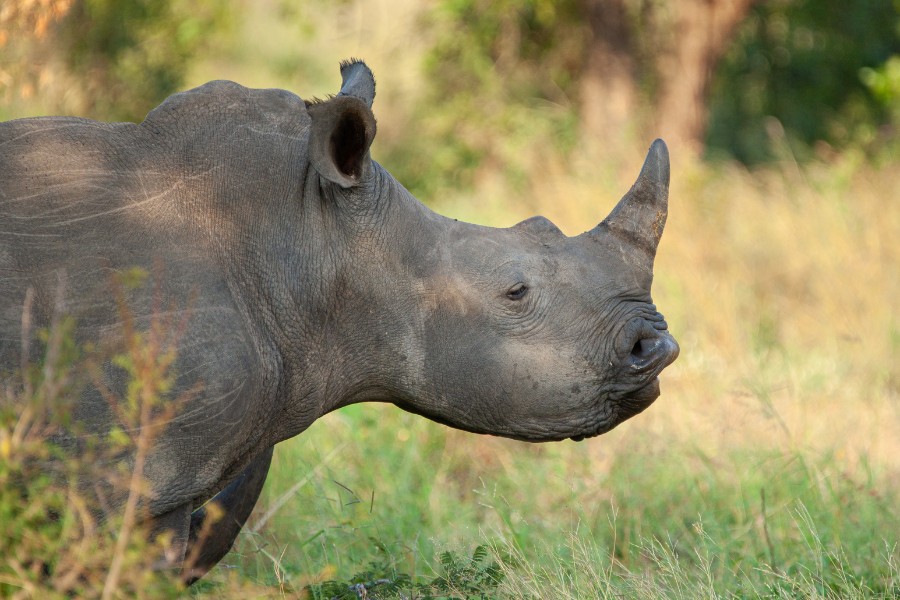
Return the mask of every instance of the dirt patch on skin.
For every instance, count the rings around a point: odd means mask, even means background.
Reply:
[[[667,215],[666,211],[658,210],[651,226],[654,237],[658,242],[661,238],[665,224]]]

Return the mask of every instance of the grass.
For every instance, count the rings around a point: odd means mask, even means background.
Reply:
[[[515,560],[504,563],[504,597],[594,597],[604,585],[608,594],[654,589],[653,597],[695,597],[701,588],[722,596],[735,592],[751,598],[771,590],[788,594],[803,586],[818,585],[823,598],[830,589],[839,597],[857,589],[888,597],[898,591],[896,489],[884,489],[871,471],[852,478],[834,456],[810,457],[744,446],[712,457],[685,443],[663,451],[643,452],[640,433],[598,462],[600,440],[579,446],[522,447],[500,440],[482,440],[414,421],[414,417],[381,413],[381,426],[330,417],[326,437],[310,432],[280,451],[267,493],[277,494],[278,481],[293,480],[304,461],[325,465],[320,444],[363,429],[373,433],[348,445],[333,441],[342,462],[322,469],[261,535],[244,536],[234,557],[244,575],[266,584],[276,584],[271,556],[279,556],[281,573],[303,577],[347,578],[373,561],[414,576],[432,577],[439,554],[447,548],[463,554],[482,542]],[[385,440],[395,425],[412,428],[420,445]]]

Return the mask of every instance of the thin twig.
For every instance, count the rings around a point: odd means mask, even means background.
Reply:
[[[141,427],[137,436],[137,446],[135,454],[135,461],[129,486],[129,491],[123,516],[123,521],[117,541],[110,569],[104,584],[101,600],[110,600],[117,588],[125,556],[126,549],[137,520],[137,510],[140,497],[145,462],[150,443],[150,430],[146,427]],[[145,388],[140,409],[141,413],[141,422],[149,421],[151,406],[150,394]]]

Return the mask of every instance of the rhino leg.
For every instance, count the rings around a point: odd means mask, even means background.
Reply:
[[[162,556],[154,566],[154,568],[161,571],[171,569],[175,566],[183,563],[189,543],[189,527],[191,516],[191,504],[185,504],[157,517],[152,520],[150,531],[150,540],[166,533],[172,537],[167,543]]]
[[[194,511],[190,517],[190,531],[187,543],[186,559],[191,564],[186,564],[182,577],[187,584],[191,584],[210,570],[229,552],[238,534],[251,513],[263,488],[273,455],[274,448],[270,447],[252,460],[248,466],[209,502],[215,502],[223,513],[220,519],[211,524],[204,536],[203,529],[209,516],[208,503]]]

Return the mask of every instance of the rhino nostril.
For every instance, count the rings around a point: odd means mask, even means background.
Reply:
[[[644,338],[637,341],[632,348],[631,355],[636,358],[644,358],[651,354],[655,345],[655,340]]]
[[[628,359],[629,367],[641,370],[659,367],[665,367],[676,359],[679,353],[678,343],[670,336],[665,334],[660,336],[641,337],[632,346]]]

